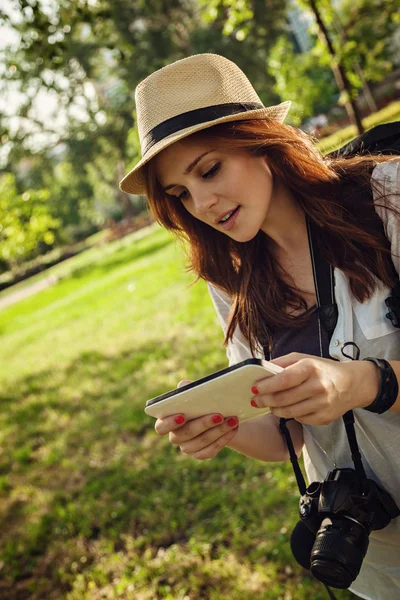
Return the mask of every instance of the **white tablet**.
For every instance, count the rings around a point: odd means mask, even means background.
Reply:
[[[274,375],[282,371],[282,367],[272,364],[267,361],[259,359],[249,359],[190,383],[182,387],[151,399],[146,402],[145,413],[153,417],[162,419],[170,415],[179,413],[184,415],[187,421],[207,414],[220,413],[224,418],[235,416],[242,422],[270,412],[269,407],[259,408],[251,407],[250,400],[254,395],[250,390],[258,381],[266,377]]]

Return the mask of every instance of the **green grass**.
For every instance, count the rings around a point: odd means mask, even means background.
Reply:
[[[186,456],[154,432],[154,420],[143,414],[145,400],[174,387],[180,379],[200,377],[226,365],[221,331],[203,282],[189,288],[192,277],[185,273],[182,252],[167,233],[155,227],[140,235],[80,255],[69,262],[60,280],[53,286],[0,312],[0,517],[0,598],[10,600],[97,600],[102,598],[131,600],[295,600],[327,598],[325,590],[293,562],[288,541],[296,516],[298,495],[290,464],[261,463],[226,449],[211,461],[197,461]],[[337,592],[338,599],[350,598],[349,592]]]

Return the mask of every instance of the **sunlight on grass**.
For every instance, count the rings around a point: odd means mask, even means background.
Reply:
[[[0,462],[1,566],[0,598],[10,600],[97,600],[101,598],[132,600],[233,600],[324,599],[325,591],[294,563],[289,547],[290,531],[297,519],[298,493],[290,465],[255,462],[227,449],[210,461],[194,461],[154,432],[154,421],[142,412],[147,399],[175,387],[179,379],[200,377],[226,365],[222,333],[203,282],[189,288],[193,277],[185,272],[183,252],[167,232],[155,227],[146,235],[123,244],[115,244],[96,249],[97,257],[81,255],[70,262],[64,276],[53,286],[0,312],[1,347],[0,352]],[[338,599],[349,598],[348,592],[338,592]]]

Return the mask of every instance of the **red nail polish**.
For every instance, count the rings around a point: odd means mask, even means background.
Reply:
[[[184,416],[180,415],[175,418],[175,422],[180,425],[181,424],[183,424],[185,420]]]
[[[255,400],[253,398],[250,403],[252,406],[257,408],[258,406]]]
[[[259,392],[257,386],[253,386],[251,389],[252,393],[255,395],[257,395]]]
[[[234,425],[238,425],[238,422],[236,418],[232,417],[233,418],[228,419],[227,424],[231,427],[236,426]]]
[[[223,417],[220,415],[215,415],[212,417],[212,421],[216,424],[221,423],[223,421]]]

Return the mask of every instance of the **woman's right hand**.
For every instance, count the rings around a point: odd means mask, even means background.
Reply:
[[[169,435],[169,440],[171,443],[179,446],[182,452],[200,460],[216,457],[217,453],[233,440],[238,430],[238,419],[235,417],[230,417],[226,419],[218,413],[213,413],[185,422],[184,415],[180,414],[172,415],[162,419],[157,419],[155,426],[156,432],[160,435]],[[191,382],[185,380],[178,383],[178,388]]]

